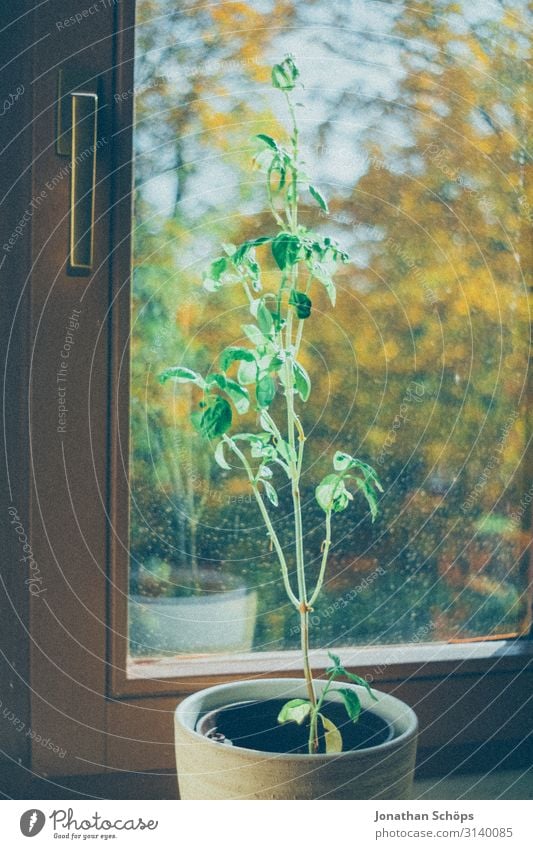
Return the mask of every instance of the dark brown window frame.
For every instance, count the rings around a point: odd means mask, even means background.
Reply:
[[[15,318],[14,331],[20,353],[21,372],[7,377],[13,402],[7,418],[6,451],[22,459],[13,483],[13,498],[27,522],[33,546],[54,597],[49,608],[29,597],[20,574],[13,570],[2,585],[2,622],[6,646],[1,669],[20,719],[42,736],[60,741],[68,755],[61,761],[35,742],[14,734],[12,728],[0,727],[3,770],[18,764],[24,773],[52,776],[124,771],[173,769],[172,714],[179,697],[196,689],[245,674],[252,676],[292,674],[279,656],[255,657],[238,668],[232,661],[219,673],[214,660],[204,673],[179,675],[165,663],[153,664],[146,679],[129,679],[127,659],[128,524],[129,382],[128,351],[130,300],[132,165],[131,140],[133,97],[115,101],[112,94],[133,89],[134,4],[118,3],[112,15],[87,21],[87,40],[95,43],[89,54],[103,82],[111,142],[99,165],[104,234],[84,318],[93,332],[79,338],[79,396],[74,394],[72,419],[84,416],[88,404],[82,388],[89,386],[95,333],[103,335],[97,354],[96,406],[102,423],[107,409],[110,426],[94,430],[92,446],[74,433],[66,447],[67,462],[77,458],[84,471],[94,462],[96,487],[74,477],[66,494],[60,445],[51,439],[53,416],[48,409],[45,384],[56,352],[41,342],[35,358],[34,338],[60,338],[66,312],[80,294],[57,261],[65,235],[66,192],[53,197],[59,233],[50,240],[47,216],[35,216],[31,223],[32,250],[26,241],[18,255],[3,321]],[[421,763],[456,766],[488,743],[503,756],[520,748],[532,733],[530,701],[533,690],[533,641],[528,637],[508,641],[350,649],[350,662],[384,689],[398,695],[416,708],[421,722]],[[24,172],[13,206],[21,215],[54,162],[50,148],[53,126],[55,69],[74,52],[55,34],[56,57],[50,61],[37,47],[23,73],[27,88],[35,93],[11,119],[10,133],[22,132],[23,145],[10,153],[13,173]],[[16,12],[27,15],[12,25],[13,40],[20,50],[28,49],[53,28],[56,13],[25,0]],[[86,550],[80,548],[78,527],[69,509],[69,499],[95,515],[85,528]],[[7,74],[7,91],[21,79],[21,70],[13,62]],[[17,546],[6,528],[5,550],[13,563],[17,561]],[[59,521],[46,501],[55,498],[63,520]],[[317,657],[317,670],[324,668],[325,658]],[[56,286],[42,286],[50,274]],[[395,662],[385,662],[387,655],[397,653]]]

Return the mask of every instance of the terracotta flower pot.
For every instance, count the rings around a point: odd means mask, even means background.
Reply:
[[[417,718],[412,709],[395,697],[376,691],[377,702],[372,701],[363,687],[342,683],[356,692],[364,709],[370,710],[388,722],[392,728],[391,739],[378,745],[338,754],[298,754],[265,752],[217,742],[196,731],[198,720],[208,712],[221,707],[241,702],[306,697],[305,683],[299,679],[265,679],[224,684],[203,690],[184,699],[175,710],[175,726],[176,756],[180,797],[185,800],[246,799],[408,799],[411,795],[417,742]],[[316,681],[318,693],[325,686],[325,681]],[[331,700],[338,698],[332,692]]]

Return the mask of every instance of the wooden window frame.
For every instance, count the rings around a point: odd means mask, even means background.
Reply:
[[[10,568],[0,586],[1,627],[6,648],[0,656],[2,681],[14,712],[35,735],[55,741],[68,753],[62,760],[30,736],[17,734],[4,722],[0,724],[0,773],[20,782],[32,775],[49,777],[173,769],[172,714],[179,698],[198,688],[243,676],[294,675],[296,653],[258,655],[222,664],[217,660],[201,661],[185,670],[165,660],[146,665],[146,677],[130,679],[127,662],[129,387],[129,358],[133,99],[113,96],[133,89],[134,4],[116,3],[108,17],[95,15],[85,23],[90,57],[102,82],[107,108],[106,127],[111,141],[98,164],[103,234],[84,314],[85,327],[78,341],[79,395],[74,389],[72,419],[81,421],[88,407],[82,388],[90,387],[101,426],[68,437],[62,447],[52,436],[54,418],[44,386],[57,356],[41,339],[60,339],[66,313],[79,295],[79,283],[73,284],[58,260],[66,237],[66,189],[59,188],[49,203],[60,224],[51,236],[47,215],[34,215],[14,263],[2,321],[1,344],[13,362],[13,343],[17,346],[19,369],[5,374],[4,387],[12,401],[5,418],[4,457],[19,457],[9,496],[5,492],[2,500],[3,546],[10,563],[20,560],[18,545],[4,519],[8,505],[15,503],[28,528],[31,542],[49,589],[50,604],[29,596],[20,570]],[[473,753],[489,748],[507,758],[532,743],[533,641],[530,637],[445,645],[435,644],[347,649],[347,662],[383,689],[398,695],[414,707],[421,722],[420,771],[469,768]],[[53,32],[55,14],[31,0],[23,0],[11,25],[11,45],[33,57],[22,69],[15,61],[5,68],[5,91],[11,91],[21,80],[33,94],[8,116],[10,139],[21,134],[21,145],[8,151],[11,172],[22,175],[12,197],[13,213],[2,222],[2,243],[37,192],[45,173],[55,167],[50,147],[53,128],[55,70],[73,53]],[[65,486],[64,463],[76,458],[83,471]],[[46,31],[52,31],[46,50],[58,50],[51,61],[38,46]],[[83,525],[84,543],[81,547],[78,516],[86,509],[92,519]],[[77,0],[68,4],[70,15],[87,5]],[[317,671],[325,668],[326,656],[315,654]],[[55,284],[42,288],[52,267]],[[59,521],[48,499],[56,500]],[[94,483],[82,476],[93,469]],[[4,462],[4,478],[11,471]]]

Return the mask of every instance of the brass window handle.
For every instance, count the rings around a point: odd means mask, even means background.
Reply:
[[[69,273],[75,275],[84,275],[92,272],[94,253],[94,223],[96,168],[98,95],[94,93],[73,91],[71,95],[71,145],[70,150],[71,170],[69,254]]]

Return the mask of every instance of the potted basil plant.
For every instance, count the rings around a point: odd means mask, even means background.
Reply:
[[[334,653],[325,678],[314,680],[309,653],[309,618],[324,583],[335,515],[347,509],[357,492],[367,501],[372,520],[376,517],[381,486],[374,468],[341,449],[332,458],[332,471],[316,486],[316,499],[324,514],[324,538],[318,579],[311,587],[304,556],[300,485],[306,436],[297,407],[311,396],[311,379],[298,358],[305,328],[311,317],[313,286],[324,286],[333,307],[336,293],[333,276],[338,265],[350,259],[333,239],[308,230],[298,220],[301,193],[307,191],[325,215],[329,211],[324,197],[303,173],[299,150],[299,131],[295,113],[294,93],[300,74],[291,55],[272,68],[272,84],[286,100],[291,123],[288,145],[263,133],[257,137],[264,149],[259,159],[266,171],[266,191],[276,230],[238,245],[225,245],[223,254],[213,261],[203,281],[209,293],[231,283],[243,288],[252,318],[242,328],[248,343],[224,348],[219,354],[219,370],[203,376],[182,365],[167,368],[159,380],[195,384],[204,394],[192,421],[201,435],[215,443],[214,456],[221,468],[230,470],[229,456],[243,468],[277,558],[286,595],[299,614],[303,679],[253,679],[215,686],[186,697],[177,707],[175,719],[176,755],[180,793],[182,799],[305,799],[408,798],[411,792],[417,737],[417,719],[411,708],[392,696],[372,690],[364,679],[346,670]],[[291,486],[293,526],[291,561],[276,532],[271,513],[279,507],[274,474],[284,477]],[[275,289],[263,290],[260,254],[267,251],[277,272]],[[245,414],[251,407],[256,411],[258,428],[255,432],[240,432],[234,425],[235,414]]]

